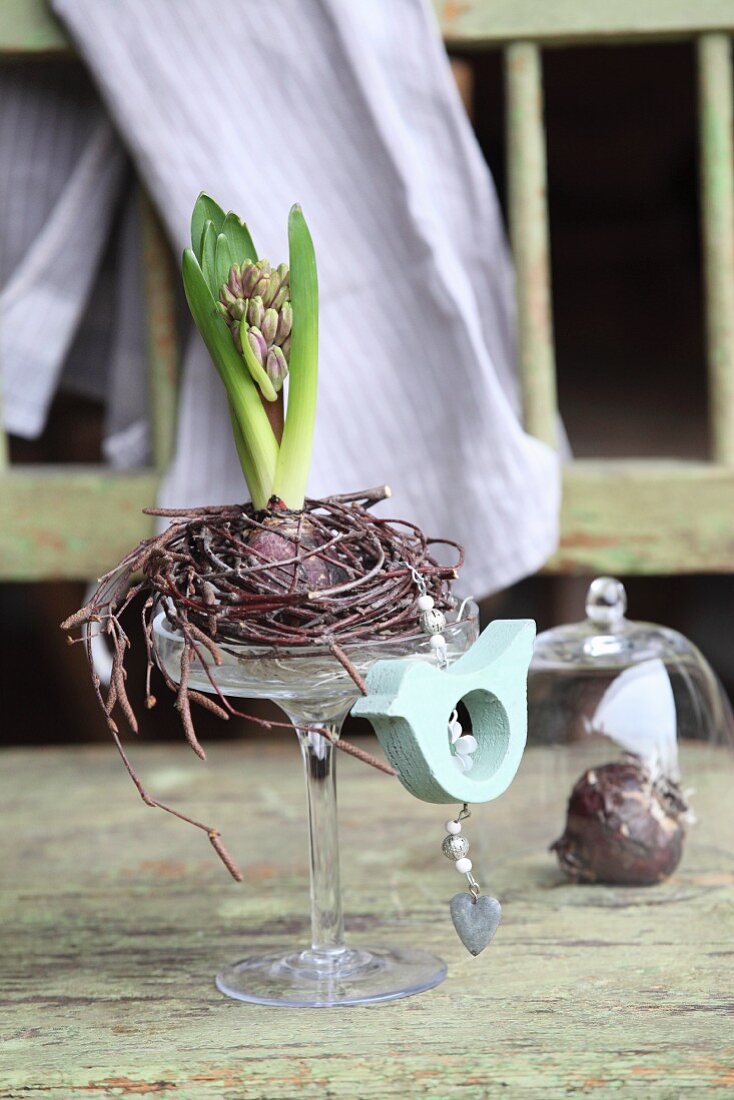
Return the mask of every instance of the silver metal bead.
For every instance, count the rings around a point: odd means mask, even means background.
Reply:
[[[451,860],[457,860],[466,856],[470,846],[469,842],[463,834],[446,835],[442,845],[442,850],[444,855]]]
[[[422,629],[427,633],[433,635],[437,635],[442,633],[446,625],[446,619],[443,613],[436,608],[432,608],[423,612],[420,619]]]

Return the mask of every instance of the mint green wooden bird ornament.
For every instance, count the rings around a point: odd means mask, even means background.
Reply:
[[[518,769],[527,738],[527,676],[536,628],[532,620],[495,620],[482,633],[470,650],[445,670],[420,660],[383,660],[372,666],[366,678],[368,693],[356,703],[351,713],[369,719],[401,783],[416,797],[430,803],[482,803],[496,798],[508,788]],[[462,702],[471,718],[472,733],[477,743],[471,772],[462,772],[457,765],[448,730],[450,717]]]
[[[402,785],[419,799],[433,803],[464,803],[457,818],[447,821],[442,850],[468,882],[469,890],[454,895],[449,906],[453,924],[464,946],[476,957],[492,940],[501,920],[501,906],[497,898],[480,894],[480,886],[474,876],[468,841],[462,831],[462,823],[471,813],[467,804],[485,802],[500,796],[512,782],[522,758],[527,736],[527,675],[532,653],[536,624],[531,620],[497,620],[488,626],[470,650],[449,667],[441,668],[423,661],[387,660],[375,663],[366,677],[367,694],[356,703],[351,713],[369,719]],[[463,704],[471,719],[472,761],[470,773],[458,758],[453,735],[459,704]]]

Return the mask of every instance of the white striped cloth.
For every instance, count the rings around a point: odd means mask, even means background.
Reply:
[[[33,65],[26,69],[16,66],[0,68],[0,193],[3,199],[0,221],[0,362],[3,368],[5,421],[7,430],[30,438],[42,431],[50,398],[76,333],[100,260],[124,174],[125,156],[85,74],[69,65]],[[102,393],[104,378],[96,384]]]
[[[31,439],[41,433],[57,383],[91,398],[107,398],[104,447],[106,459],[115,467],[141,464],[147,457],[149,433],[144,398],[146,390],[145,337],[142,310],[137,195],[125,186],[131,179],[126,156],[88,75],[77,63],[39,61],[0,67],[0,266],[0,350],[6,430]],[[112,224],[117,229],[108,245]]]
[[[449,534],[467,545],[466,584],[478,597],[536,569],[555,547],[560,469],[556,455],[522,431],[513,368],[512,275],[493,185],[457,94],[428,0],[227,0],[52,0],[99,85],[103,100],[178,249],[186,245],[191,206],[202,188],[247,219],[260,253],[275,262],[287,258],[286,219],[291,202],[301,202],[316,242],[322,303],[320,401],[310,493],[317,495],[389,481],[395,493],[388,512],[418,521],[432,535]],[[224,391],[197,337],[186,350],[177,453],[162,490],[163,504],[190,505],[240,500],[245,492],[229,430]]]

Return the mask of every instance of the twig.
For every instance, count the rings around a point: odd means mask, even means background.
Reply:
[[[155,664],[175,697],[184,733],[196,755],[205,756],[194,729],[191,702],[222,718],[244,717],[264,730],[293,727],[291,723],[262,718],[235,708],[224,695],[213,672],[225,653],[246,661],[245,646],[277,656],[301,650],[330,652],[365,695],[369,688],[344,646],[372,640],[407,641],[420,630],[414,576],[417,571],[438,608],[449,610],[456,606],[450,587],[464,556],[461,547],[447,539],[443,544],[457,550],[454,565],[441,564],[431,550],[438,540],[427,538],[415,524],[372,516],[366,509],[391,495],[385,486],[306,502],[303,512],[256,513],[250,504],[188,509],[146,509],[146,514],[174,518],[167,530],[144,541],[103,577],[89,602],[61,625],[67,632],[81,626],[96,695],[120,757],[143,801],[205,831],[215,851],[236,880],[243,877],[223,843],[219,831],[158,801],[147,792],[124,750],[113,712],[119,706],[132,730],[137,731],[137,721],[125,687],[124,657],[130,644],[119,617],[141,591],[147,594],[140,614],[146,650],[146,707],[156,705],[149,682]],[[175,683],[160,660],[152,621],[162,605],[169,622],[183,635],[179,682]],[[105,694],[92,666],[92,625],[111,639],[113,654],[112,678]],[[387,775],[396,775],[394,768],[372,754],[332,734],[335,746]],[[193,690],[190,685],[192,659],[207,678],[212,695]],[[277,560],[272,548],[286,546],[286,554]]]
[[[393,767],[367,751],[360,748],[342,738],[339,738],[334,741],[336,748],[341,750],[380,771],[394,777],[397,773]],[[319,731],[323,734],[323,730]]]
[[[369,692],[365,681],[354,664],[342,648],[335,641],[330,641],[329,648],[332,653],[339,662],[348,673],[362,694],[366,696]]]
[[[190,644],[187,637],[182,648],[180,663],[180,680],[175,704],[180,714],[183,727],[186,738],[194,752],[203,760],[206,755],[196,736],[190,712],[189,697],[189,686]]]
[[[366,490],[343,494],[333,494],[326,498],[327,501],[332,502],[346,503],[355,502],[363,503],[367,506],[375,504],[392,496],[392,489],[387,485],[383,485]]]

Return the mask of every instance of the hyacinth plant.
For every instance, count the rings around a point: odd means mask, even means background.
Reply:
[[[226,214],[212,198],[202,193],[196,203],[191,218],[191,247],[184,251],[182,270],[185,291],[190,310],[227,391],[236,449],[255,509],[262,511],[275,505],[297,513],[303,506],[312,450],[318,375],[318,283],[313,243],[300,206],[293,205],[288,220],[289,263],[273,268],[267,260],[259,258],[247,226],[232,212]],[[284,381],[289,376],[287,407],[284,411]]]
[[[415,524],[374,517],[368,509],[391,494],[386,486],[313,500],[305,498],[315,421],[318,365],[318,285],[313,243],[300,207],[292,206],[288,220],[289,263],[275,267],[258,256],[246,224],[202,193],[193,209],[190,247],[183,254],[182,274],[189,308],[227,391],[235,444],[253,503],[145,511],[171,521],[167,529],[144,540],[103,577],[86,604],[62,623],[71,643],[85,644],[94,690],[119,753],[143,800],[203,829],[232,875],[242,877],[216,830],[150,796],[122,746],[119,717],[136,733],[137,720],[126,690],[125,656],[130,644],[121,618],[136,596],[143,600],[142,623],[147,653],[146,708],[156,705],[150,678],[156,664],[176,701],[186,739],[200,758],[205,756],[195,731],[190,705],[195,704],[223,718],[244,717],[267,729],[286,724],[237,710],[208,672],[210,695],[192,688],[191,671],[218,667],[226,645],[325,647],[346,668],[361,692],[367,689],[341,644],[372,638],[414,637],[420,617],[415,578],[440,611],[455,607],[451,586],[463,559],[462,548],[451,540],[428,539]],[[159,657],[154,625],[160,609],[182,640],[179,676],[174,680]],[[113,653],[110,681],[104,686],[95,668],[91,643],[93,632],[107,636]],[[338,747],[392,775],[393,768],[340,737]],[[437,541],[457,551],[455,565],[444,564],[432,552]]]

